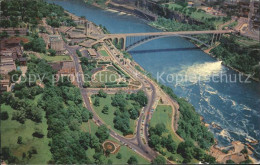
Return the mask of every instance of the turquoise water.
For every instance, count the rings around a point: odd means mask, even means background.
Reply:
[[[193,104],[197,112],[202,115],[207,123],[213,122],[219,125],[224,130],[211,129],[218,141],[220,146],[229,144],[231,141],[236,140],[246,142],[245,138],[253,140],[260,140],[260,112],[259,108],[260,102],[260,84],[255,82],[246,83],[242,82],[233,82],[236,76],[237,80],[240,75],[226,67],[200,50],[199,50],[190,42],[178,37],[172,37],[152,41],[134,49],[131,53],[135,61],[148,71],[152,73],[154,77],[162,74],[160,82],[171,87],[178,96],[183,97]],[[133,16],[113,11],[105,11],[85,4],[79,0],[67,1],[69,0],[48,0],[48,2],[54,2],[62,6],[67,10],[79,16],[86,16],[87,19],[97,24],[103,24],[112,33],[150,32],[159,31],[149,26],[143,21]],[[171,81],[171,75],[178,78],[186,76],[190,79],[181,82]],[[255,145],[256,156],[260,154],[260,145]],[[220,79],[225,80],[226,76],[229,82],[221,82]],[[169,82],[164,81],[168,77]],[[218,81],[220,82],[213,82],[213,80]],[[241,79],[245,80],[245,76]]]

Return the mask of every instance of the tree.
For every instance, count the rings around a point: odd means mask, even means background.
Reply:
[[[105,93],[103,89],[100,89],[98,93],[98,96],[101,97],[106,98],[107,97],[107,93]]]
[[[146,106],[148,102],[148,99],[144,92],[145,91],[139,90],[136,95],[135,100],[136,101],[141,105],[144,106]]]
[[[216,159],[212,156],[207,154],[205,154],[204,158],[205,162],[212,164],[212,163],[216,163]]]
[[[7,111],[4,111],[0,113],[1,114],[0,117],[1,115],[1,120],[6,120],[10,117],[9,116]]]
[[[12,115],[12,120],[16,120],[22,124],[24,124],[25,120],[26,120],[25,113],[22,111],[14,111]]]
[[[80,134],[79,141],[80,144],[86,151],[90,145],[91,139],[91,135],[87,132],[81,132]]]
[[[80,60],[82,64],[87,65],[89,64],[88,58],[84,57],[81,57]]]
[[[24,47],[25,50],[31,50],[36,52],[45,53],[46,51],[46,45],[43,39],[38,36],[35,36],[32,41],[29,41],[31,42],[25,44]]]
[[[157,165],[158,164],[159,165],[166,164],[166,159],[162,156],[160,155],[156,157],[152,162],[153,165]]]
[[[109,150],[105,150],[105,155],[108,157],[109,156],[111,152]]]
[[[204,154],[202,150],[196,147],[194,150],[194,158],[196,158],[198,160],[203,160],[204,158]]]
[[[22,138],[23,137],[19,136],[18,135],[17,144],[22,144],[23,142],[22,143]]]
[[[194,153],[194,148],[195,148],[192,141],[188,139],[186,141],[182,142],[178,145],[177,152],[178,153],[184,158],[184,162],[182,163],[186,163],[190,162],[193,157]]]
[[[107,138],[108,140],[109,134],[109,132],[106,126],[104,125],[100,125],[102,126],[98,127],[98,129],[96,133],[96,135],[99,139],[99,140],[101,143],[105,141]]]
[[[232,160],[228,160],[227,159],[226,164],[237,164]]]
[[[127,163],[130,164],[138,164],[138,161],[135,156],[131,156],[128,160]]]
[[[108,111],[109,109],[107,105],[105,105],[102,110],[102,113],[107,114],[108,114]]]
[[[150,147],[155,148],[155,146],[160,144],[161,143],[160,136],[156,135],[151,135],[150,139],[149,139],[148,143]]]
[[[99,97],[96,97],[94,101],[94,104],[96,107],[100,105],[100,102]]]
[[[166,128],[164,124],[162,123],[158,123],[157,125],[156,123],[155,130],[157,135],[161,136],[163,132],[167,131],[166,130]]]
[[[95,153],[93,156],[94,160],[95,158],[95,163],[98,164],[104,164],[105,157],[104,157],[103,153]]]
[[[113,163],[113,162],[110,158],[107,163],[108,165],[112,165]]]
[[[118,153],[116,157],[117,159],[121,159],[122,157],[121,153]]]
[[[49,49],[48,51],[50,55],[51,56],[55,56],[56,55],[56,51],[52,49]]]
[[[32,135],[35,137],[39,138],[43,138],[44,136],[44,134],[41,128],[36,127],[34,133]]]
[[[31,108],[31,114],[30,119],[38,123],[40,123],[42,120],[42,116],[43,118],[42,114],[41,109],[40,109],[36,107],[35,106],[32,110]]]
[[[78,56],[78,57],[82,57],[82,53],[77,49],[76,52]]]
[[[137,109],[133,108],[132,107],[129,111],[130,117],[131,119],[136,120],[137,119],[139,115],[139,111]]]

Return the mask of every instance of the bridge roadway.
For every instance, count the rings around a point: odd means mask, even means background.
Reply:
[[[106,34],[102,36],[105,36],[101,39],[105,39],[116,38],[114,37],[119,38],[131,37],[146,36],[157,36],[170,35],[168,36],[177,35],[191,35],[208,34],[226,34],[234,32],[233,30],[210,30],[206,31],[186,31],[168,32],[158,32],[140,33],[129,33],[111,34]]]

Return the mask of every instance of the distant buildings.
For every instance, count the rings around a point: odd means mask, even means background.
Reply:
[[[22,65],[26,65],[27,60],[26,57],[23,57],[23,46],[20,44],[21,40],[20,38],[9,38],[5,39],[2,39],[0,43],[0,71],[2,79],[4,76],[4,79],[0,81],[0,92],[6,91],[9,87],[10,82],[8,73],[14,70],[16,70],[16,62],[19,62],[21,66]]]
[[[14,36],[21,35],[26,36],[27,32],[27,28],[0,28],[0,33],[6,32],[9,36]]]

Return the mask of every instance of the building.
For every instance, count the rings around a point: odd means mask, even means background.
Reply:
[[[0,93],[7,91],[8,87],[9,89],[10,79],[3,79],[5,80],[0,80]]]
[[[97,57],[98,54],[97,53],[95,49],[90,48],[87,50],[89,55],[92,57]]]
[[[60,77],[67,76],[75,79],[75,72],[76,74],[75,66],[73,61],[60,61],[62,62],[50,63],[50,64],[53,69],[53,70],[57,71],[57,73],[56,77]]]
[[[1,58],[0,65],[0,72],[2,75],[6,75],[10,72],[14,70],[16,70],[16,65],[13,59],[14,58]]]
[[[59,35],[51,35],[49,36],[49,40],[50,46],[49,44],[50,49],[51,49],[55,50],[57,54],[63,54],[65,52],[64,43],[64,42],[61,36]]]
[[[21,35],[26,36],[27,32],[27,28],[0,28],[0,33],[6,32],[9,36],[14,36]]]
[[[13,58],[14,61],[22,57],[24,49],[23,51],[23,48],[21,44],[20,45],[21,40],[16,38],[13,38],[9,39],[5,39],[1,40],[0,49],[0,54],[1,58]]]

